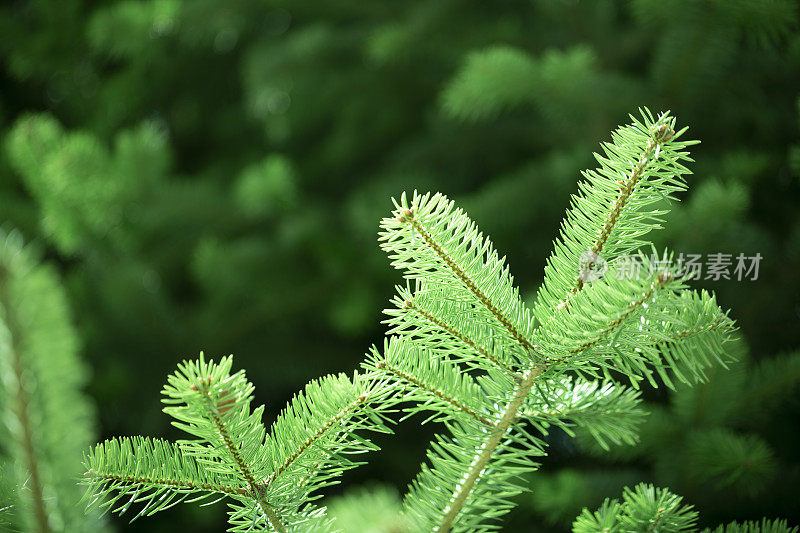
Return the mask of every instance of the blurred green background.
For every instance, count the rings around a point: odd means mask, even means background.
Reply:
[[[699,282],[715,291],[741,327],[740,364],[697,391],[646,393],[655,409],[640,449],[599,455],[559,434],[551,435],[552,453],[508,523],[507,531],[564,531],[579,509],[618,494],[622,485],[643,480],[667,486],[699,506],[704,523],[775,515],[800,520],[796,497],[800,490],[800,366],[757,367],[800,348],[800,36],[796,1],[414,1],[146,0],[13,0],[0,6],[0,225],[19,230],[61,268],[92,377],[89,393],[99,405],[99,436],[142,434],[176,437],[160,407],[159,390],[176,363],[203,350],[212,356],[234,353],[236,366],[246,369],[270,420],[305,382],[325,372],[351,371],[382,334],[381,311],[400,279],[376,245],[377,222],[391,210],[390,197],[406,190],[438,190],[458,200],[506,255],[525,296],[532,298],[581,169],[593,166],[592,151],[639,106],[672,111],[702,144],[696,147],[689,191],[656,236],[657,245],[688,253],[763,254],[758,281]],[[350,485],[376,480],[402,489],[416,473],[434,428],[410,421],[345,482]],[[133,524],[118,520],[120,531],[221,531],[225,507],[182,507]],[[737,459],[738,478],[702,471],[716,454]],[[742,397],[752,375],[766,377]]]

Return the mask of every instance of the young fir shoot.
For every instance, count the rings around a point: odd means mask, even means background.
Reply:
[[[687,147],[695,143],[681,139],[685,130],[675,131],[675,119],[666,114],[654,117],[646,110],[630,125],[619,128],[597,157],[600,168],[585,173],[546,268],[545,279],[532,309],[523,304],[505,260],[463,211],[441,194],[402,195],[391,217],[381,221],[380,241],[395,267],[403,271],[408,285],[400,288],[388,313],[389,336],[382,350],[372,349],[365,368],[406,390],[406,398],[415,402],[408,413],[423,411],[446,426],[446,433],[437,437],[419,474],[405,498],[405,513],[414,521],[413,532],[486,531],[497,529],[497,520],[512,507],[511,498],[523,489],[520,475],[536,468],[538,458],[546,454],[545,442],[535,435],[555,426],[570,432],[573,425],[582,426],[602,444],[636,441],[636,424],[642,417],[636,388],[643,379],[655,386],[661,381],[671,387],[676,379],[690,384],[704,379],[704,368],[725,358],[725,346],[734,325],[709,293],[689,291],[669,253],[655,256],[637,277],[618,276],[630,254],[648,244],[642,237],[658,225],[674,194],[685,189]],[[589,256],[588,271],[578,269],[582,259]],[[607,267],[604,278],[598,271],[603,259]],[[613,381],[620,378],[630,382],[632,389]]]
[[[376,449],[372,443],[359,436],[360,431],[388,431],[379,410],[388,391],[379,381],[367,381],[364,375],[355,374],[352,379],[342,374],[313,381],[291,401],[273,424],[268,434],[262,422],[263,405],[251,411],[253,387],[242,371],[231,373],[232,357],[224,357],[218,363],[207,361],[201,353],[199,360],[182,362],[163,390],[165,411],[175,419],[173,424],[193,437],[175,443],[146,437],[116,438],[97,445],[86,458],[89,505],[122,513],[136,507],[134,518],[150,515],[182,502],[228,500],[230,507],[230,531],[331,531],[332,526],[323,509],[308,503],[316,498],[314,491],[335,483],[342,472],[359,464],[347,457]]]
[[[642,413],[637,389],[641,381],[672,387],[675,380],[691,384],[705,379],[704,371],[714,360],[722,362],[733,324],[709,293],[689,290],[670,254],[654,255],[639,276],[619,276],[631,254],[646,245],[643,235],[658,225],[674,194],[684,189],[688,145],[668,113],[655,118],[645,109],[641,119],[617,130],[598,158],[600,168],[585,173],[546,268],[544,282],[532,309],[523,303],[505,261],[462,210],[441,194],[401,196],[391,217],[381,221],[380,243],[407,280],[388,311],[389,334],[381,350],[372,348],[364,364],[367,374],[325,378],[308,386],[279,417],[268,435],[261,424],[261,410],[249,411],[252,388],[241,372],[230,375],[231,358],[214,363],[184,362],[165,388],[167,411],[193,439],[171,443],[140,438],[111,440],[97,446],[87,458],[91,502],[123,512],[137,503],[140,517],[182,502],[224,497],[231,501],[231,531],[324,531],[337,527],[312,503],[315,491],[331,483],[338,474],[356,464],[344,456],[375,448],[357,434],[362,430],[386,431],[382,416],[401,400],[409,416],[420,411],[447,429],[433,443],[426,462],[404,499],[403,521],[411,533],[496,531],[499,518],[511,509],[513,496],[524,490],[521,475],[536,468],[547,447],[540,437],[556,426],[570,434],[576,425],[595,437],[600,444],[635,442]],[[607,275],[599,275],[603,259]]]
[[[634,489],[624,488],[622,501],[606,499],[597,511],[591,512],[585,509],[573,524],[573,533],[595,533],[599,531],[616,532],[626,532],[649,531],[655,533],[675,533],[695,531],[698,513],[689,506],[681,506],[682,498],[673,494],[667,490],[640,483]]]
[[[599,532],[616,533],[640,532],[671,533],[694,532],[698,531],[696,524],[698,513],[689,505],[682,505],[682,498],[665,489],[658,488],[642,483],[631,489],[626,487],[623,492],[622,502],[616,499],[606,499],[597,511],[591,512],[585,508],[572,525],[572,533],[595,533]],[[704,529],[701,533],[797,533],[798,528],[788,526],[785,521],[764,519],[760,522],[733,523],[713,529]]]

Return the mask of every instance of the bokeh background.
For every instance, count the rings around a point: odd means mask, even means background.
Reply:
[[[507,524],[506,531],[564,531],[580,509],[617,495],[623,485],[645,480],[669,487],[700,508],[702,523],[780,515],[797,523],[800,486],[800,366],[794,353],[800,346],[800,38],[797,2],[786,0],[477,1],[159,0],[11,0],[0,5],[0,225],[21,230],[61,272],[92,373],[89,393],[99,406],[98,439],[114,435],[177,436],[160,410],[159,389],[177,362],[203,351],[214,356],[232,353],[254,383],[268,423],[303,383],[324,373],[354,370],[370,344],[382,342],[381,311],[400,279],[376,245],[377,224],[402,190],[439,190],[458,200],[506,255],[526,298],[532,298],[581,169],[593,166],[592,152],[640,106],[672,111],[702,144],[695,147],[690,188],[654,239],[677,252],[763,255],[758,281],[704,281],[741,326],[740,363],[714,372],[710,385],[689,391],[647,391],[653,412],[638,449],[598,453],[589,445],[552,434],[552,453]],[[434,427],[405,422],[368,465],[345,477],[347,487],[377,481],[402,490],[416,473]],[[119,531],[222,531],[224,506],[184,506],[133,524],[115,518]]]

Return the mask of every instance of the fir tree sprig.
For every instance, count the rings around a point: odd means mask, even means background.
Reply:
[[[456,305],[443,290],[428,289],[423,281],[417,279],[414,290],[397,286],[398,295],[391,300],[396,307],[383,310],[390,317],[383,322],[391,326],[387,334],[392,335],[396,334],[414,338],[415,343],[423,345],[451,359],[481,368],[491,365],[504,370],[516,380],[521,379],[519,373],[513,366],[517,363],[503,353],[490,352],[488,348],[478,343],[475,339],[484,339],[490,334],[479,320],[473,320],[471,316],[471,305],[467,302],[462,302],[458,311]]]
[[[231,375],[232,357],[223,358],[220,363],[206,362],[201,354],[199,361],[186,361],[178,366],[178,372],[170,376],[163,392],[166,397],[163,401],[169,406],[163,410],[177,420],[172,424],[198,439],[183,440],[178,443],[186,454],[195,458],[201,466],[212,471],[218,469],[235,474],[240,486],[246,487],[248,495],[255,501],[260,512],[276,531],[286,531],[275,509],[263,496],[263,489],[255,477],[266,470],[263,462],[266,458],[262,452],[266,431],[261,421],[263,405],[250,412],[250,404],[254,387],[244,377],[243,370]]]
[[[573,533],[594,533],[598,531],[619,532],[638,531],[652,533],[676,533],[696,530],[695,525],[698,514],[692,507],[682,505],[682,498],[667,490],[640,483],[634,489],[624,488],[622,501],[607,499],[596,512],[591,512],[585,509],[573,524]]]
[[[388,431],[385,417],[401,401],[408,416],[423,411],[427,421],[442,422],[447,432],[436,437],[421,471],[404,499],[405,518],[416,531],[490,531],[513,505],[511,498],[526,488],[520,479],[546,454],[546,443],[534,433],[546,435],[551,427],[590,434],[602,445],[635,442],[642,413],[637,385],[645,379],[653,385],[703,381],[707,365],[726,360],[725,347],[734,325],[708,292],[690,292],[669,254],[653,255],[652,267],[630,280],[616,275],[626,255],[644,245],[643,235],[657,226],[666,201],[683,188],[687,145],[669,114],[655,118],[645,109],[640,120],[618,130],[599,158],[600,169],[586,173],[545,273],[545,280],[533,310],[524,305],[505,261],[469,217],[442,194],[401,195],[392,216],[382,221],[379,242],[408,280],[386,312],[390,332],[381,351],[373,347],[364,363],[365,374],[330,376],[309,384],[287,407],[268,431],[261,423],[261,408],[251,411],[252,387],[241,372],[231,374],[231,360],[184,362],[163,391],[175,425],[195,437],[173,445],[144,439],[108,442],[92,450],[87,477],[95,503],[130,496],[130,501],[115,510],[124,511],[133,503],[145,503],[140,514],[155,512],[191,497],[205,499],[217,494],[231,501],[231,530],[326,531],[336,527],[312,502],[320,490],[357,463],[346,457],[375,447],[358,434],[364,431]],[[649,503],[677,509],[677,503],[666,493],[643,490],[626,494],[640,512]],[[598,273],[602,252],[612,276],[589,278],[578,267],[588,252],[590,273]],[[676,510],[664,523],[690,523],[690,514]],[[620,375],[632,383],[630,388],[613,382]],[[157,467],[158,455],[168,467]]]
[[[641,483],[632,489],[628,487],[624,487],[621,501],[617,499],[606,499],[596,511],[585,509],[572,524],[572,533],[595,533],[599,531],[611,533],[643,532],[650,533],[665,533],[698,532],[696,525],[698,513],[693,506],[682,504],[682,498],[668,490]],[[797,533],[798,527],[789,527],[785,520],[769,520],[765,518],[758,522],[752,521],[741,524],[735,522],[712,529],[703,529],[701,533]]]
[[[586,431],[604,449],[610,449],[607,440],[616,445],[625,444],[634,445],[638,440],[638,428],[647,413],[641,408],[640,391],[608,381],[604,383],[577,378],[568,377],[561,384],[548,384],[543,395],[532,395],[522,412],[522,416],[530,422],[539,432],[546,434],[550,425],[558,427],[571,436],[575,435],[571,428],[575,426]]]
[[[364,367],[378,374],[383,374],[404,391],[403,400],[412,404],[405,409],[410,415],[422,411],[433,412],[426,421],[443,420],[465,416],[491,428],[496,422],[486,417],[491,407],[484,392],[475,380],[467,374],[463,373],[457,365],[447,360],[431,358],[428,352],[415,347],[406,347],[403,338],[392,337],[386,340],[382,353],[374,348],[369,352]]]
[[[473,318],[491,327],[498,350],[508,353],[510,357],[535,350],[528,340],[533,327],[532,315],[524,306],[505,262],[493,248],[491,242],[481,234],[475,224],[445,196],[438,194],[414,195],[410,202],[404,193],[396,204],[395,216],[383,219],[379,239],[382,248],[387,251],[394,267],[405,271],[405,277],[414,280],[421,280],[438,290],[447,291],[448,299],[456,303],[477,301],[480,305],[473,309]],[[458,310],[447,309],[448,314],[458,315]]]
[[[399,197],[392,217],[382,220],[379,240],[393,263],[411,281],[408,288],[400,287],[387,321],[392,335],[382,357],[374,353],[366,364],[370,370],[403,382],[416,406],[407,409],[432,411],[430,418],[444,420],[451,437],[439,437],[429,456],[431,467],[425,466],[405,499],[406,509],[422,531],[484,531],[492,528],[492,520],[511,507],[507,497],[520,489],[510,477],[536,467],[535,457],[544,455],[544,444],[525,430],[523,419],[542,432],[552,423],[569,431],[570,424],[581,424],[601,442],[635,442],[636,423],[641,419],[636,393],[609,382],[614,370],[636,385],[643,380],[672,386],[674,378],[688,383],[705,380],[704,367],[726,358],[724,346],[734,325],[709,294],[689,292],[669,254],[655,256],[654,267],[631,280],[612,275],[589,282],[579,267],[583,255],[590,254],[590,273],[605,259],[612,274],[621,268],[623,257],[644,245],[643,235],[657,227],[669,199],[685,188],[683,161],[690,160],[684,149],[694,142],[679,140],[683,132],[674,130],[675,120],[666,113],[655,119],[646,109],[640,119],[618,130],[599,157],[600,169],[588,172],[564,224],[533,311],[522,303],[506,264],[466,214],[440,193]],[[605,377],[605,385],[585,380]],[[494,424],[481,424],[476,412]],[[568,375],[579,373],[577,382]]]
[[[747,521],[742,523],[734,522],[725,525],[721,525],[714,529],[706,528],[700,533],[798,533],[798,527],[789,526],[786,520],[770,520],[765,518],[760,521]]]
[[[680,140],[687,128],[675,131],[675,118],[666,113],[656,118],[645,108],[641,120],[631,116],[632,124],[617,129],[612,136],[612,142],[603,144],[603,154],[594,154],[600,165],[599,169],[583,172],[586,181],[579,183],[580,194],[573,196],[571,208],[563,222],[560,237],[556,240],[555,249],[545,268],[545,277],[534,307],[537,319],[542,323],[553,320],[552,310],[568,305],[571,298],[584,287],[584,278],[574,272],[576,260],[583,254],[597,255],[609,263],[623,254],[634,252],[647,244],[641,237],[653,229],[659,228],[661,217],[668,211],[662,207],[664,200],[674,199],[675,193],[685,190],[686,186],[683,176],[690,172],[681,162],[691,160],[684,149],[698,142]]]
[[[208,361],[202,353],[198,360],[181,363],[164,388],[164,411],[174,418],[173,424],[194,437],[173,443],[141,437],[112,439],[93,448],[85,459],[88,506],[124,513],[134,504],[142,506],[134,518],[153,514],[181,502],[227,498],[230,503],[231,531],[265,530],[282,532],[328,530],[332,527],[323,510],[309,503],[319,496],[311,494],[337,481],[341,473],[359,463],[344,457],[376,449],[373,444],[358,434],[362,431],[387,431],[384,411],[392,405],[385,382],[368,380],[360,374],[329,376],[309,383],[279,416],[268,433],[262,422],[263,406],[250,410],[254,387],[241,371],[231,373],[232,357],[224,357],[218,362]]]
[[[183,501],[192,495],[191,502],[197,502],[215,495],[248,496],[248,490],[234,477],[203,467],[188,453],[175,444],[164,440],[145,437],[132,437],[107,440],[97,445],[87,460],[87,477],[101,485],[88,493],[100,507],[111,509],[118,501],[128,499],[115,511],[125,513],[133,504],[145,503],[135,517],[151,515]]]

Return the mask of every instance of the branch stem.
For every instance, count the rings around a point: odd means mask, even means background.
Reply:
[[[519,344],[530,353],[536,352],[535,348],[526,337],[521,334],[507,317],[495,306],[484,292],[467,275],[429,233],[420,221],[414,218],[413,210],[406,210],[403,214],[403,219],[409,222],[438,257],[490,312]]]
[[[376,367],[396,376],[400,380],[416,387],[463,412],[483,424],[490,427],[496,426],[491,420],[484,416],[479,414],[464,403],[456,399],[451,397],[440,390],[432,386],[427,384],[422,380],[395,367],[383,359],[377,363]]]
[[[442,520],[435,531],[439,533],[446,533],[450,531],[456,519],[473,489],[475,484],[480,478],[502,440],[509,429],[517,420],[519,411],[528,396],[535,381],[546,370],[541,366],[533,366],[525,374],[522,382],[518,384],[511,399],[504,410],[500,419],[483,447],[481,452],[472,463],[463,482],[457,486],[444,513]]]
[[[94,472],[90,470],[85,475],[90,478],[100,479],[108,481],[117,481],[131,485],[141,485],[169,487],[175,489],[198,490],[238,496],[249,496],[251,491],[247,488],[224,485],[215,485],[204,483],[196,483],[185,480],[178,480],[166,478],[155,478],[143,476],[125,476],[113,474],[102,474]]]
[[[210,416],[216,428],[226,447],[236,463],[242,475],[246,480],[250,489],[250,494],[257,502],[263,511],[270,525],[279,533],[286,533],[286,530],[274,508],[268,503],[264,497],[260,485],[256,482],[255,478],[247,464],[242,457],[239,449],[233,441],[226,426],[225,422],[220,415],[216,405],[210,396],[205,382],[204,381],[199,389],[204,399],[208,406]]]
[[[298,459],[302,454],[324,435],[325,433],[366,402],[367,396],[363,394],[357,397],[349,404],[326,422],[323,426],[319,428],[310,436],[304,442],[300,447],[277,468],[273,471],[262,485],[267,486],[290,467],[292,463]]]

